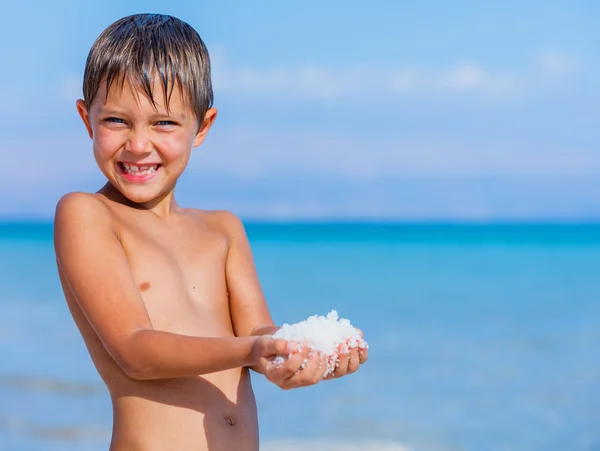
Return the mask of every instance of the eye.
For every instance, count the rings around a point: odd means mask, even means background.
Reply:
[[[162,120],[164,121],[158,121],[156,124],[156,125],[161,126],[167,126],[176,125],[175,122],[167,120]]]
[[[115,123],[123,123],[124,125],[125,121],[123,119],[114,117],[109,117],[103,120],[106,122]]]

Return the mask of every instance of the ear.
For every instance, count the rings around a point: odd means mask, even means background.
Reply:
[[[217,108],[209,108],[206,113],[203,121],[201,125],[199,130],[194,139],[193,146],[196,147],[200,146],[204,140],[209,130],[213,124],[217,116]]]
[[[85,125],[87,129],[90,138],[93,139],[93,132],[89,118],[89,113],[85,105],[85,103],[82,99],[78,99],[76,103],[77,110]]]

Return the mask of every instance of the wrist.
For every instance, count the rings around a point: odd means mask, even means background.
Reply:
[[[278,331],[280,327],[278,326],[272,325],[268,325],[266,326],[259,326],[252,330],[251,334],[249,335],[257,336],[272,335]]]
[[[259,355],[255,355],[254,351],[256,342],[259,338],[259,336],[250,336],[246,337],[239,337],[244,340],[244,367],[254,366],[258,364]]]

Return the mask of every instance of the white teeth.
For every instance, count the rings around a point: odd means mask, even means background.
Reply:
[[[158,165],[148,166],[141,166],[130,164],[125,163],[121,163],[123,168],[127,173],[135,175],[146,175],[154,173],[158,169]]]

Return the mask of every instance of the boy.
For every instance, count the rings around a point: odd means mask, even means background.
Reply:
[[[67,303],[97,369],[111,396],[114,416],[111,451],[195,450],[254,451],[258,449],[257,411],[249,376],[250,367],[284,389],[316,384],[326,371],[320,357],[289,342],[268,337],[276,331],[258,281],[248,241],[241,221],[229,212],[179,208],[174,199],[174,188],[189,159],[192,148],[201,145],[215,119],[208,52],[199,36],[188,24],[169,16],[144,14],[123,18],[107,28],[92,46],[86,64],[83,87],[84,100],[77,100],[77,109],[93,142],[94,156],[108,183],[95,194],[69,193],[58,202],[55,219],[55,247],[59,273]],[[366,351],[355,351],[342,358],[333,378],[354,372],[367,357]],[[281,367],[270,363],[274,356],[293,353]]]

